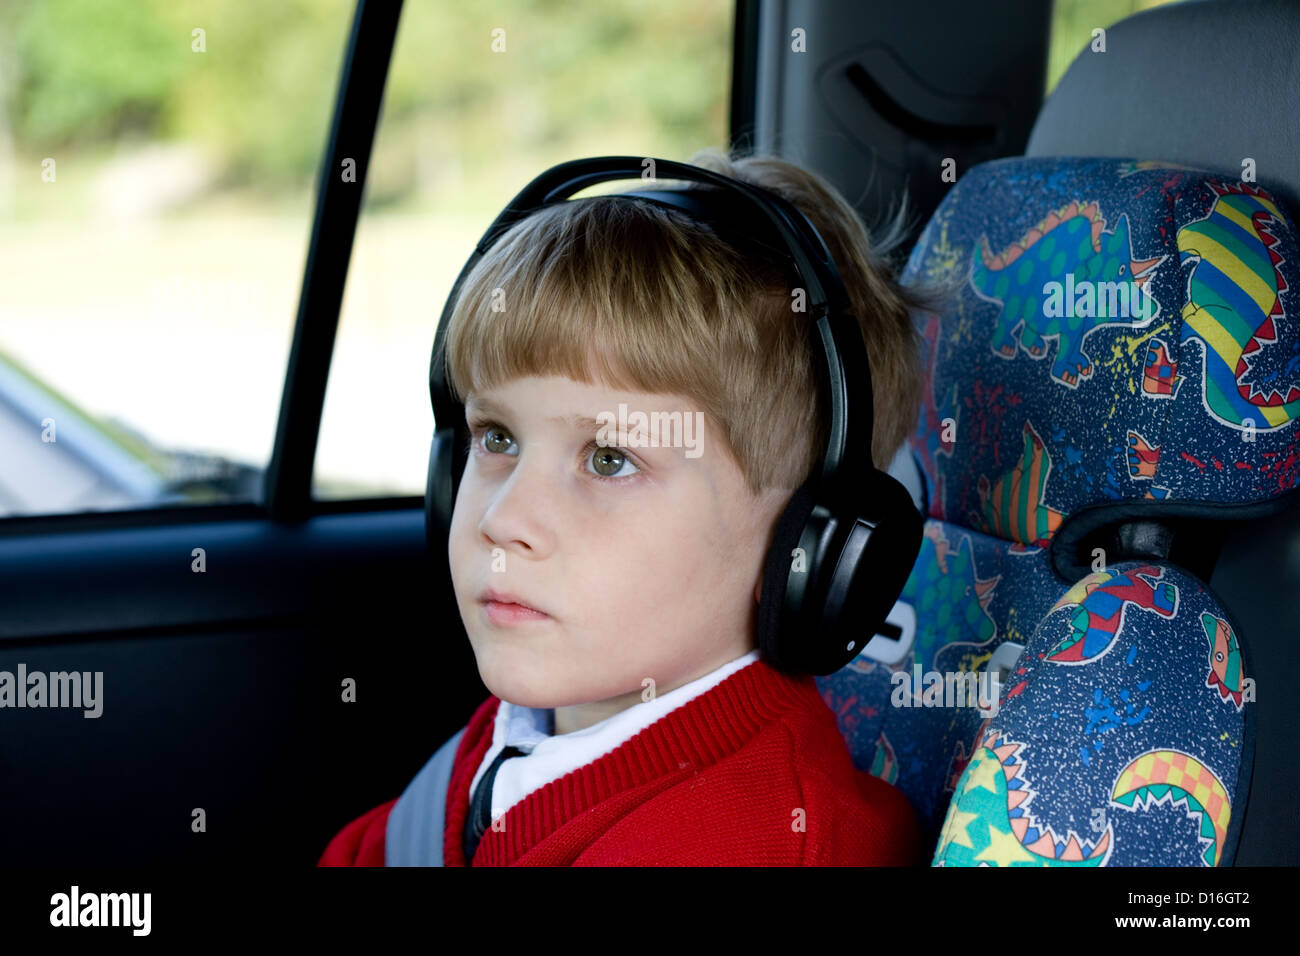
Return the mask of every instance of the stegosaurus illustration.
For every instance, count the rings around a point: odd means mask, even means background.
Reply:
[[[1076,200],[1050,214],[999,253],[992,253],[986,236],[980,238],[970,281],[980,296],[1001,306],[992,341],[993,352],[1005,358],[1015,358],[1017,345],[1033,358],[1042,359],[1049,351],[1048,339],[1057,339],[1057,352],[1050,371],[1053,380],[1073,388],[1092,375],[1093,365],[1084,348],[1087,335],[1105,325],[1139,326],[1156,316],[1155,301],[1141,301],[1129,316],[1101,314],[1109,310],[1098,307],[1082,310],[1066,308],[1061,316],[1048,314],[1046,284],[1070,281],[1072,285],[1092,290],[1102,283],[1122,283],[1138,299],[1146,295],[1145,286],[1153,270],[1166,256],[1138,260],[1132,257],[1129,222],[1121,214],[1113,231],[1108,233],[1096,202],[1085,204]],[[1101,306],[1101,295],[1093,305]]]

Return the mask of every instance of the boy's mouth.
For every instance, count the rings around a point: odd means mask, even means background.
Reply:
[[[550,620],[550,615],[534,606],[522,597],[492,589],[487,589],[479,595],[478,602],[482,605],[489,620],[498,624],[509,624]]]

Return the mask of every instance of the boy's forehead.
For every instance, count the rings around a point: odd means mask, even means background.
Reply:
[[[617,414],[621,404],[634,411],[683,411],[696,409],[694,404],[680,396],[658,393],[639,392],[580,382],[564,376],[536,377],[521,378],[490,388],[471,390],[466,397],[466,407],[486,413],[535,415],[563,424],[598,424],[595,415],[609,413]]]

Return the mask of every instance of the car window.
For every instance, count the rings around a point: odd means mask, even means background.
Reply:
[[[1075,58],[1086,48],[1100,54],[1104,52],[1104,37],[1094,37],[1093,30],[1105,29],[1137,12],[1167,4],[1177,0],[1053,0],[1053,11],[1045,94],[1050,94]]]
[[[686,160],[699,148],[726,146],[734,10],[729,0],[666,0],[652,4],[630,0],[574,5],[526,0],[516,2],[462,3],[447,1],[404,4],[365,191],[329,376],[313,477],[313,496],[322,499],[423,495],[433,423],[427,379],[437,321],[456,276],[493,218],[527,182],[552,164],[585,156],[620,154]]]
[[[314,189],[353,11],[353,0],[298,0],[265,4],[236,0],[21,0],[0,4],[0,386],[0,516],[136,508],[182,503],[257,500],[272,449],[312,216]]]

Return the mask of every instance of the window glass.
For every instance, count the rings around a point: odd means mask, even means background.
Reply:
[[[352,0],[8,0],[0,4],[0,397],[0,515],[43,514],[212,501],[257,500],[272,448],[313,210],[313,196],[353,10]]]

